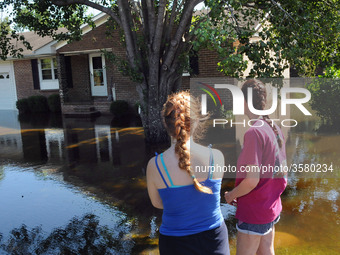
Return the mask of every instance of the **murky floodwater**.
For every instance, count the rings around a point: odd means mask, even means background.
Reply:
[[[157,232],[161,219],[161,211],[153,208],[148,200],[144,175],[147,161],[157,151],[162,151],[161,147],[153,148],[145,145],[142,129],[138,127],[122,128],[115,128],[108,117],[101,117],[95,120],[71,119],[43,116],[18,120],[16,113],[2,111],[0,118],[0,254],[10,254],[15,249],[20,254],[88,254],[122,254],[158,254],[157,239]],[[319,134],[314,131],[316,119],[299,121],[299,127],[288,130],[287,155],[290,162],[297,163],[319,163],[332,165],[334,170],[331,174],[320,173],[313,178],[299,173],[291,174],[288,187],[283,196],[283,210],[280,221],[276,228],[276,254],[339,254],[340,222],[339,210],[340,202],[339,168],[340,164],[340,135],[332,133]],[[227,129],[224,141],[210,141],[209,131],[205,142],[214,144],[223,151],[228,163],[235,164],[239,143],[239,134],[232,129]],[[229,229],[231,250],[235,252],[235,207],[222,203],[222,211]],[[223,183],[223,191],[233,188],[233,181],[226,179]]]

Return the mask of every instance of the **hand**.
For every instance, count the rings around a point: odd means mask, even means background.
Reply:
[[[232,205],[236,205],[237,202],[235,198],[233,197],[231,192],[226,191],[224,195],[225,197],[225,199],[227,203]]]

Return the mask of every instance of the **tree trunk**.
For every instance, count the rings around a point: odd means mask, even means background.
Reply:
[[[147,143],[152,144],[158,144],[167,143],[170,141],[169,136],[166,131],[163,125],[162,118],[161,114],[162,106],[158,105],[157,106],[153,106],[149,104],[148,107],[147,125],[145,127],[144,125],[145,133],[145,138]]]
[[[144,93],[139,93],[141,101],[143,104],[142,121],[145,132],[145,138],[147,143],[152,144],[170,143],[170,138],[165,129],[163,125],[161,112],[168,95],[177,87],[178,81],[182,77],[179,75],[169,75],[169,72],[160,72],[160,75],[153,73],[155,77],[151,77],[154,79],[149,79],[149,85],[143,87],[148,87],[147,95]]]

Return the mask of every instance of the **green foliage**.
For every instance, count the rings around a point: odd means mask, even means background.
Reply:
[[[128,102],[124,100],[119,100],[112,102],[110,106],[110,112],[115,116],[113,117],[119,118],[123,117],[125,115],[129,114],[130,110],[130,108]]]
[[[316,67],[322,66],[326,63],[333,63],[340,67],[340,60],[339,56],[340,48],[340,12],[340,2],[336,0],[326,1],[305,1],[301,0],[271,1],[237,1],[205,0],[205,4],[210,7],[209,20],[202,22],[200,27],[194,32],[198,39],[193,43],[193,47],[211,47],[217,51],[221,59],[219,63],[219,70],[229,76],[243,76],[243,72],[247,66],[246,59],[240,56],[246,56],[253,64],[249,77],[282,77],[284,69],[288,68],[288,63],[296,68],[300,75],[314,76]],[[241,44],[232,46],[229,42],[238,42]]]
[[[233,111],[231,110],[226,110],[224,104],[220,107],[220,114],[222,118],[230,120],[234,120],[235,116],[234,118]]]
[[[182,35],[195,50],[205,48],[216,50],[220,57],[217,69],[228,76],[241,77],[249,63],[245,60],[244,56],[254,63],[249,76],[266,77],[282,77],[283,70],[288,67],[288,62],[295,67],[301,75],[313,75],[316,67],[328,62],[340,66],[339,54],[340,16],[340,4],[339,0],[319,1],[287,0],[283,1],[239,1],[205,0],[205,5],[210,8],[205,12],[209,15],[193,15],[190,26],[190,35],[186,33]],[[8,5],[13,5],[12,20],[8,20],[8,24],[12,22],[27,29],[36,31],[40,36],[50,36],[59,40],[80,40],[81,36],[80,25],[87,23],[94,26],[90,16],[86,15],[86,4],[73,4],[72,1],[44,0],[29,1],[23,0],[4,0],[0,5],[0,9],[5,9]],[[139,51],[140,58],[127,61],[117,56],[112,56],[111,60],[118,65],[120,71],[125,75],[129,76],[134,81],[139,82],[147,80],[151,42],[147,41],[154,36],[148,24],[143,24],[142,14],[144,10],[138,9],[132,1],[129,6],[124,4],[123,8],[128,8],[130,13],[130,32],[134,34],[135,51]],[[170,36],[174,27],[178,25],[189,1],[183,1],[181,5],[176,1],[168,0],[165,9],[167,15],[171,14],[173,9],[177,9],[171,25],[167,26],[170,30],[164,30],[160,52],[153,52],[159,55],[160,64],[174,38]],[[15,31],[10,32],[5,29],[1,29],[0,43],[2,51],[0,55],[4,58],[9,55],[15,55],[20,56],[21,49],[12,48],[9,38],[15,38],[24,42],[26,48],[31,46]],[[116,17],[120,15],[117,1],[97,1],[98,8],[109,8]],[[122,26],[111,17],[111,33],[118,29],[121,35],[120,42],[127,48],[125,37],[128,31],[123,31]],[[156,14],[161,5],[161,1],[152,1],[154,14]],[[176,56],[188,54],[190,47],[182,47]],[[58,28],[66,28],[69,32],[61,32]],[[232,44],[239,41],[240,45]],[[168,15],[166,21],[171,20]]]
[[[49,110],[49,109],[46,97],[38,95],[39,96],[32,96],[28,97],[28,103],[30,110],[30,112],[34,113],[43,112],[48,112]]]
[[[30,112],[30,110],[28,100],[27,98],[23,98],[25,99],[21,99],[17,100],[16,104],[16,108],[17,108],[20,114],[22,114]]]
[[[5,0],[0,3],[0,10],[5,10],[8,6],[12,6],[12,10],[9,14],[12,18],[8,20],[9,24],[15,24],[15,30],[5,34],[1,28],[0,45],[2,49],[0,56],[4,59],[9,56],[20,57],[21,56],[22,49],[16,49],[11,42],[12,38],[23,42],[25,48],[32,49],[30,45],[20,33],[20,29],[26,29],[32,31],[36,31],[39,36],[50,36],[54,39],[72,41],[81,39],[81,34],[80,25],[87,23],[94,27],[93,23],[91,20],[91,16],[87,16],[86,13],[87,7],[84,5],[74,4],[62,6],[53,5],[51,0],[40,0],[34,1],[18,0]],[[66,28],[63,30],[59,29],[61,28]]]
[[[334,66],[327,69],[324,76],[316,79],[311,83],[307,85],[307,89],[311,92],[311,105],[312,109],[316,111],[318,116],[321,118],[324,124],[331,125],[335,127],[339,127],[340,123],[340,77],[339,79],[340,70],[335,70]]]
[[[16,42],[16,43],[20,42],[28,49],[32,49],[30,45],[25,39],[22,35],[18,34],[15,30],[12,30],[10,26],[11,24],[11,20],[7,17],[6,17],[2,20],[0,20],[0,59],[5,60],[9,56],[17,57],[18,58],[22,57],[23,48],[16,48],[14,43],[12,42]]]
[[[112,227],[100,225],[98,217],[92,214],[87,214],[81,217],[75,217],[70,220],[66,226],[57,228],[47,234],[42,229],[40,226],[30,228],[23,224],[20,227],[12,229],[7,240],[1,240],[0,234],[0,247],[3,254],[125,254],[130,253],[134,239],[129,239],[125,240],[123,237],[127,231],[126,225],[128,224],[128,219],[121,217],[116,224],[114,230]]]
[[[57,112],[61,112],[61,105],[60,98],[59,94],[54,94],[50,95],[47,99],[48,105],[50,111],[55,113]]]
[[[102,50],[102,51],[107,59],[116,65],[120,73],[121,73],[125,76],[129,76],[132,81],[137,82],[139,83],[143,81],[143,77],[141,73],[135,68],[131,67],[127,60],[117,55],[112,52],[106,51],[107,50]]]
[[[325,72],[323,76],[319,76],[320,78],[324,77],[322,78],[336,78],[340,79],[340,68],[338,69],[337,70],[334,64],[333,66],[327,67],[325,70]]]

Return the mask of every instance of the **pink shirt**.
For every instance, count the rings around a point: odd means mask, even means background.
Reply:
[[[286,165],[286,156],[284,138],[281,130],[276,126],[283,141],[282,148],[279,148],[275,134],[271,127],[268,123],[264,122],[262,127],[250,127],[244,136],[244,144],[237,163],[237,173],[235,185],[236,187],[246,176],[245,166],[250,165],[256,165],[260,167],[260,179],[258,185],[249,193],[237,199],[237,205],[236,218],[244,222],[252,224],[265,224],[274,221],[280,214],[282,207],[280,196],[288,183],[281,173],[277,173],[273,170],[279,170]],[[252,126],[261,126],[262,121],[258,120]]]

